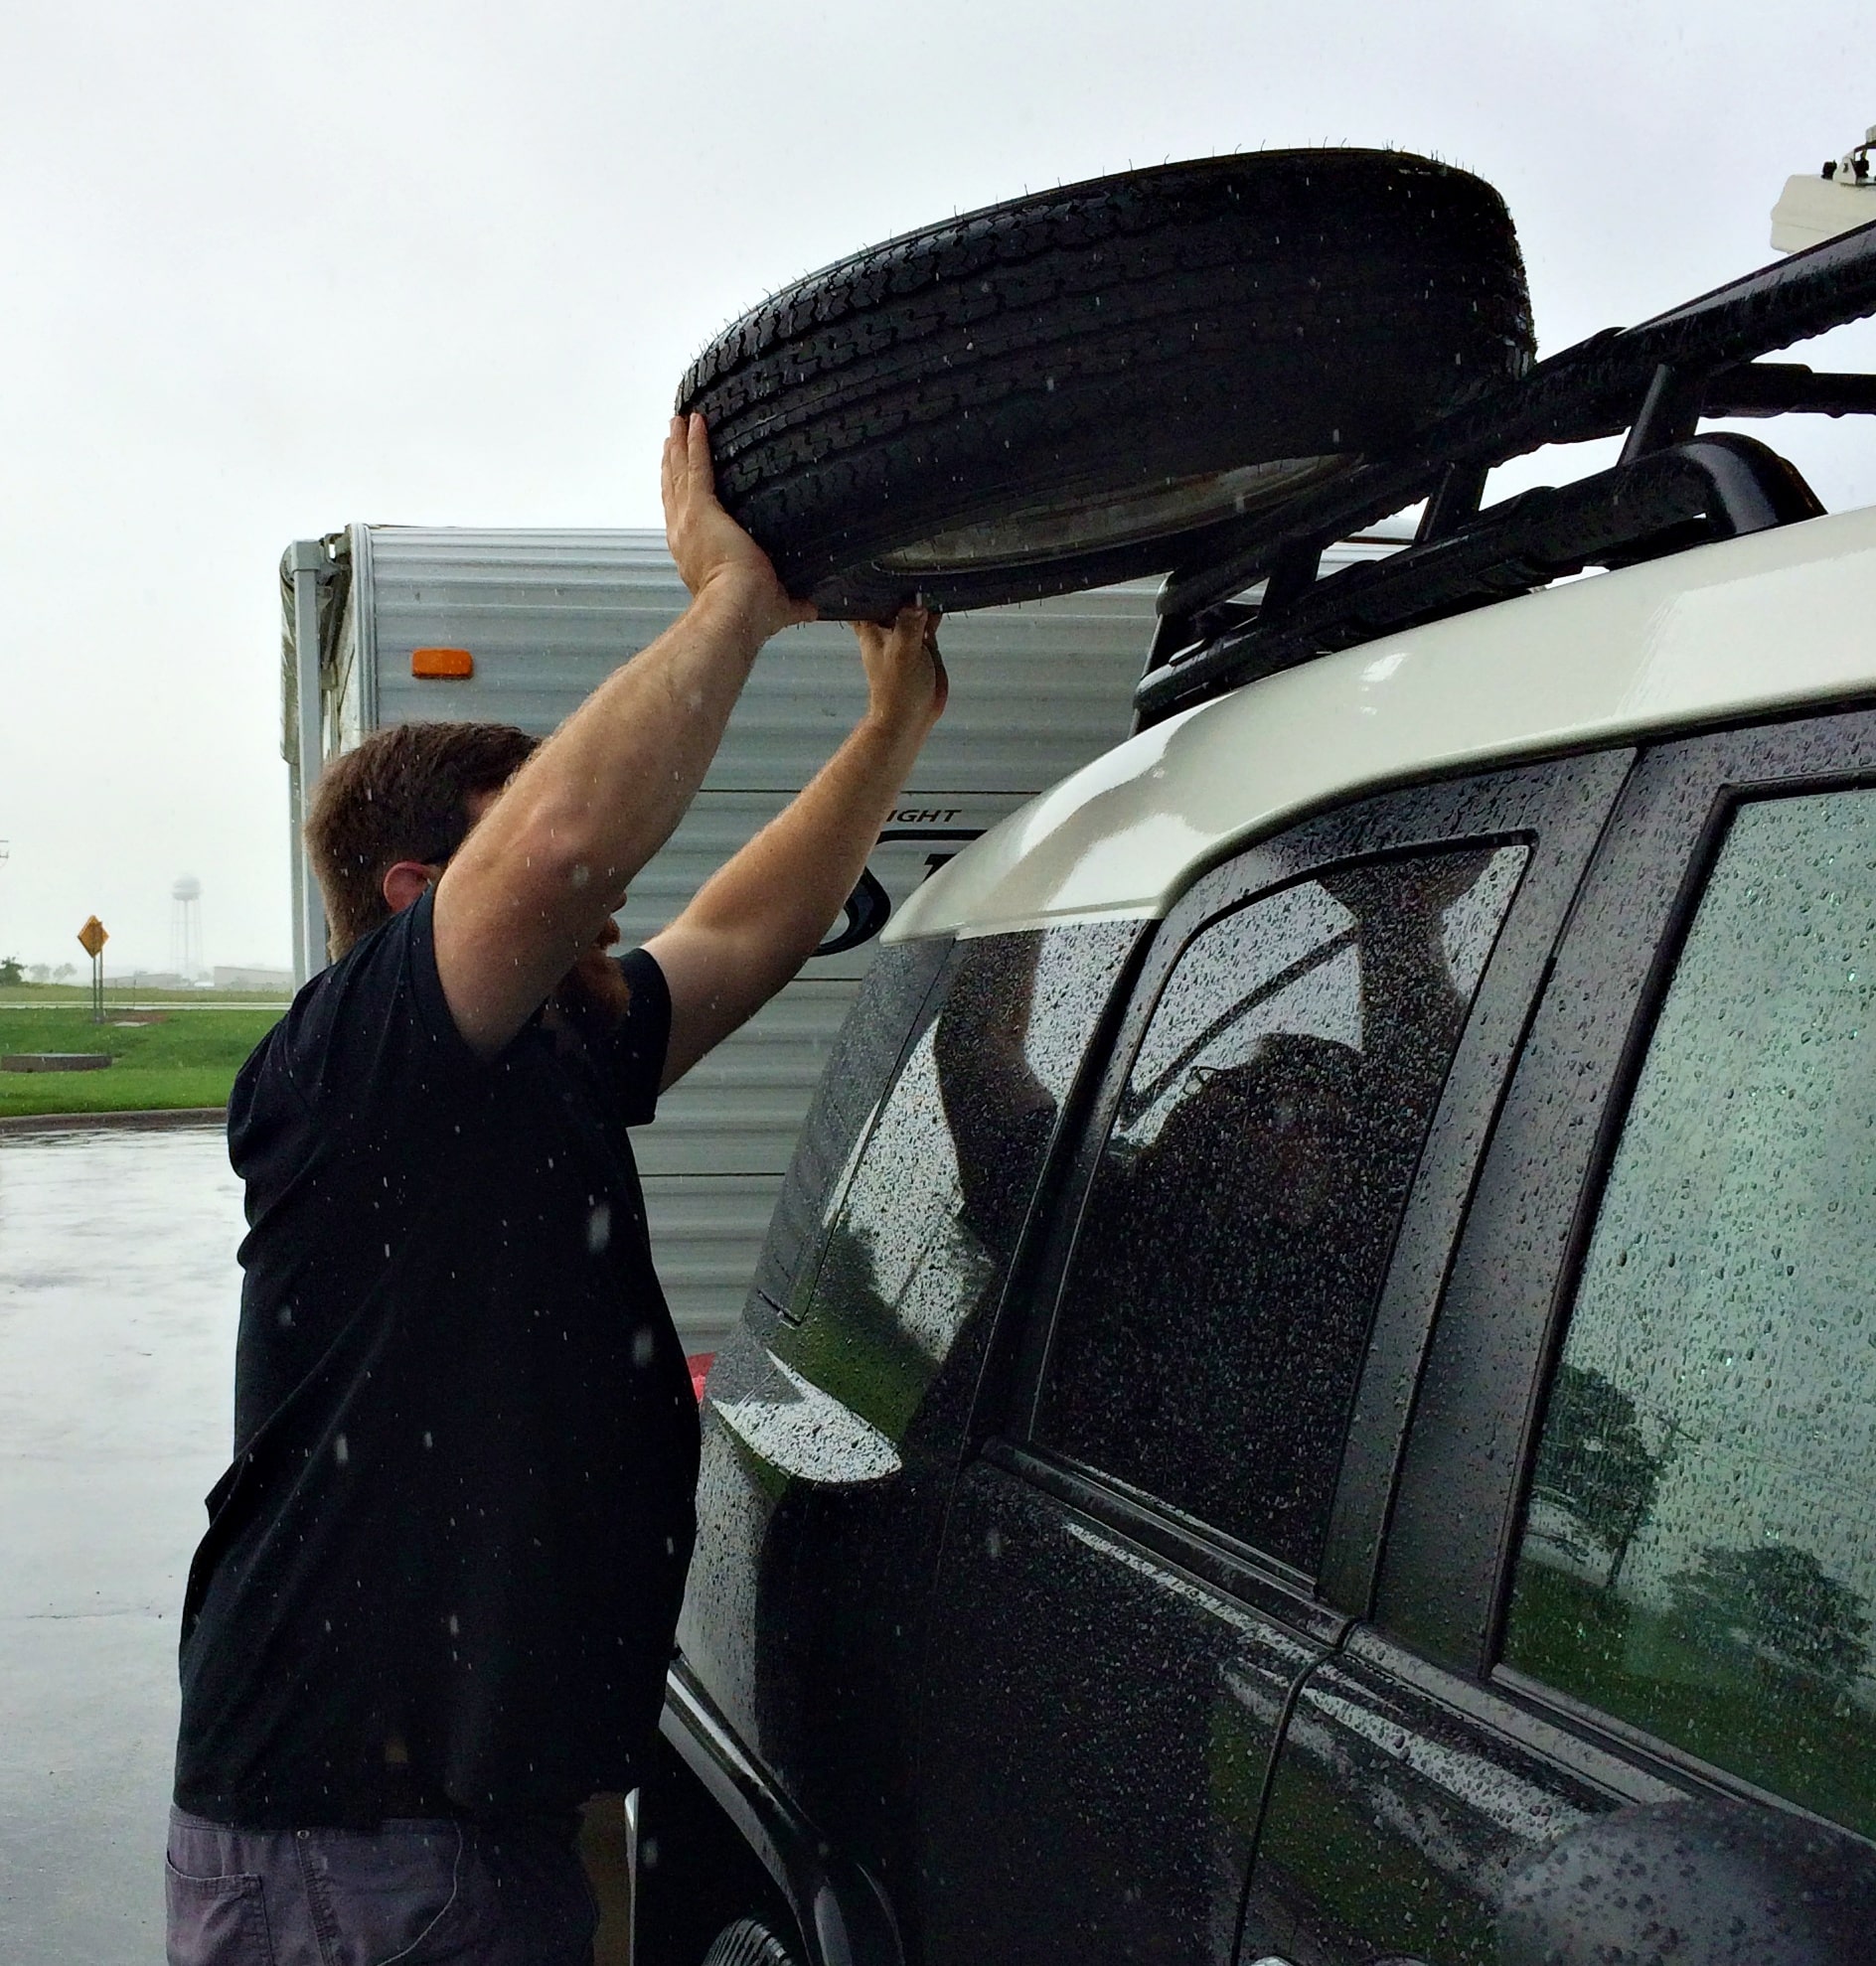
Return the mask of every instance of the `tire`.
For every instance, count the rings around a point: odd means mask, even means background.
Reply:
[[[800,1966],[796,1955],[761,1919],[743,1918],[726,1927],[712,1943],[704,1958],[704,1966]]]
[[[1397,445],[1416,425],[1528,367],[1533,347],[1527,291],[1511,222],[1495,191],[1467,173],[1402,153],[1327,149],[1166,165],[1024,198],[899,237],[798,282],[737,322],[701,356],[682,384],[677,408],[706,415],[722,501],[768,550],[785,582],[833,616],[881,616],[915,595],[953,610],[1060,592],[1166,568],[1196,532]]]

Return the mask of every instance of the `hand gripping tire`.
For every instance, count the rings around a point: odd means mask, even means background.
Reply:
[[[760,1919],[742,1917],[719,1933],[704,1957],[704,1966],[798,1966],[795,1953]]]
[[[914,595],[950,609],[992,605],[1165,569],[1196,531],[1395,445],[1418,424],[1529,366],[1532,338],[1525,279],[1511,222],[1495,191],[1468,173],[1403,153],[1346,149],[1279,152],[1169,165],[1037,194],[907,234],[805,278],[745,316],[699,357],[679,391],[678,408],[707,416],[721,499],[770,553],[787,585],[834,616],[883,616]]]

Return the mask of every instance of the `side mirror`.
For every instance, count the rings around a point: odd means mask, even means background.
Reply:
[[[1841,1833],[1762,1807],[1691,1799],[1617,1811],[1565,1836],[1510,1877],[1502,1898],[1498,1933],[1500,1966],[1876,1966],[1876,1851]]]

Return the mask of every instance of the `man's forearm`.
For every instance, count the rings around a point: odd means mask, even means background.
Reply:
[[[662,846],[696,794],[763,639],[763,628],[732,585],[705,589],[679,620],[644,651],[612,675],[528,761],[486,822],[466,841],[448,877],[463,895],[527,923],[530,941],[550,928],[560,949],[548,960],[549,983],[595,935],[633,877]]]
[[[705,931],[734,936],[748,951],[750,984],[765,995],[788,980],[823,940],[858,882],[925,736],[923,726],[903,719],[895,723],[867,716],[798,797],[707,882],[687,911],[687,919]]]
[[[745,1014],[794,974],[826,934],[854,887],[924,741],[948,700],[948,681],[936,640],[936,616],[920,609],[902,609],[890,625],[855,624],[869,689],[867,713],[831,761],[790,806],[704,887],[679,924],[733,953],[731,967],[741,975]]]

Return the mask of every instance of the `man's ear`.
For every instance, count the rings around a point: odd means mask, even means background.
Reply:
[[[388,906],[394,916],[415,901],[437,876],[439,869],[426,864],[407,860],[394,863],[385,873],[381,889]]]

